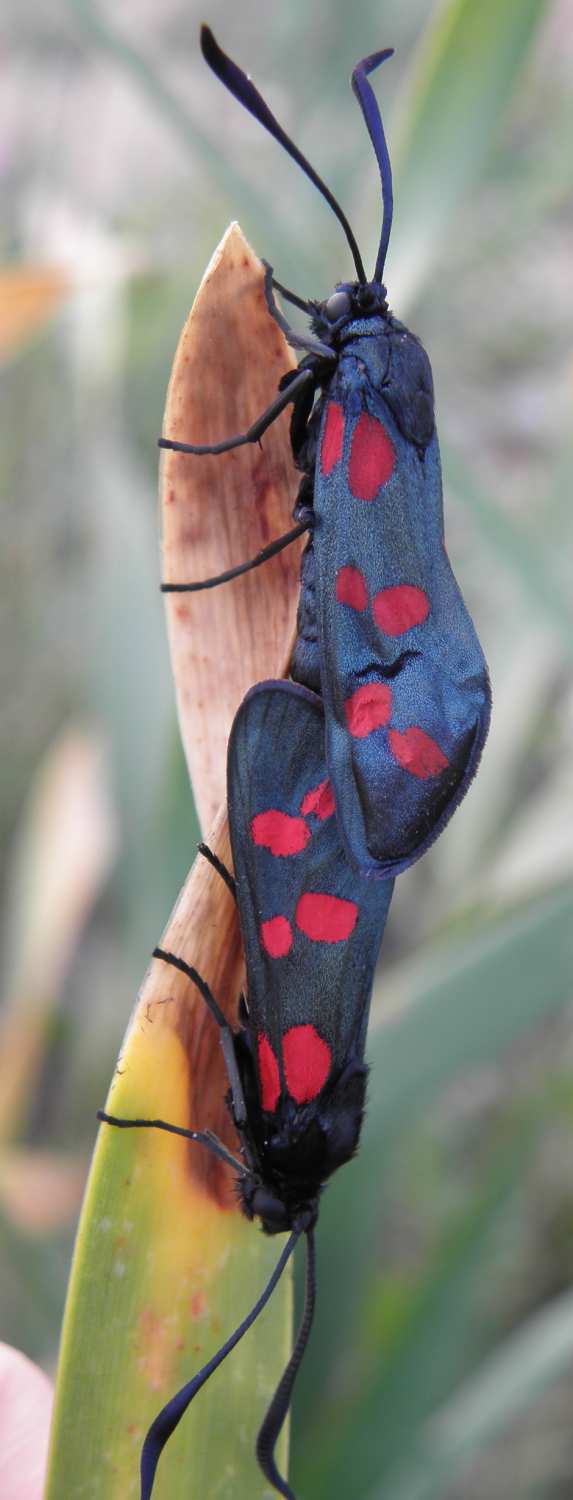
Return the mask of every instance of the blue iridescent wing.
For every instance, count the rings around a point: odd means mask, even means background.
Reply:
[[[262,1108],[273,1110],[281,1094],[301,1106],[318,1097],[322,1089],[336,1080],[350,1059],[362,1059],[373,976],[392,891],[392,882],[372,882],[357,875],[343,853],[324,757],[324,716],[319,697],[288,681],[259,684],[249,693],[238,711],[230,737],[228,761],[228,806],[235,876],[246,962],[250,1035],[257,1055]]]
[[[444,549],[440,458],[433,422],[430,367],[419,342],[395,324],[386,337],[374,337],[372,324],[368,335],[350,339],[330,385],[319,434],[314,495],[315,588],[321,687],[326,717],[326,756],[345,848],[359,871],[385,877],[399,873],[422,854],[443,827],[465,793],[476,768],[489,726],[490,696],[485,659]]]

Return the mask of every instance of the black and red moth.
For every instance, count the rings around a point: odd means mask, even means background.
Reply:
[[[295,460],[303,475],[295,511],[296,527],[253,559],[216,578],[196,583],[165,583],[164,592],[195,590],[224,582],[265,560],[306,530],[310,534],[302,565],[298,629],[290,670],[294,679],[321,694],[325,708],[326,758],[343,845],[356,871],[384,879],[395,876],[423,854],[460,803],[475,772],[490,723],[490,694],[486,662],[445,551],[441,474],[430,363],[421,343],[389,311],[382,277],[392,220],[392,178],[382,121],[367,75],[392,54],[386,49],[359,62],[351,78],[376,154],[382,184],[383,222],[374,275],[368,282],[354,234],[333,195],[282,129],[249,78],[221,51],[207,27],[201,28],[202,53],[215,74],[297,162],[327,200],[344,229],[355,263],[357,280],[339,283],[327,301],[303,301],[266,274],[267,305],[293,347],[304,351],[300,366],[283,378],[277,398],[245,434],[206,447],[161,438],[161,446],[192,454],[217,454],[260,438],[279,413],[292,402],[291,436]],[[273,287],[310,316],[312,334],[294,333],[273,300]]]
[[[284,376],[277,398],[246,433],[207,447],[161,439],[161,446],[192,454],[216,454],[259,439],[283,409],[292,403],[291,444],[302,478],[292,531],[217,579],[163,585],[165,592],[189,591],[222,583],[263,562],[306,530],[311,534],[303,559],[298,629],[289,683],[265,683],[252,690],[238,712],[229,747],[228,800],[236,883],[219,867],[236,891],[247,967],[247,998],[241,1002],[239,1031],[233,1032],[198,972],[174,955],[156,949],[156,956],[184,971],[199,989],[220,1030],[229,1081],[228,1101],[240,1141],[240,1160],[209,1135],[158,1122],[102,1118],[121,1126],[155,1126],[192,1138],[235,1168],[241,1207],[269,1233],[290,1232],[274,1273],[254,1308],[209,1363],[168,1404],[154,1421],[143,1446],[141,1500],[149,1500],[161,1451],[193,1397],[262,1311],[301,1235],[306,1238],[307,1262],[305,1310],[294,1350],[258,1436],[257,1453],[265,1477],[288,1500],[293,1494],[276,1469],[274,1450],[312,1323],[315,1289],[314,1227],[323,1184],[357,1149],[364,1105],[366,1074],[364,1044],[373,974],[396,874],[417,859],[439,833],[467,790],[487,734],[491,699],[484,656],[444,551],[440,466],[429,361],[420,343],[389,311],[382,277],[392,218],[391,171],[381,119],[367,75],[392,53],[378,52],[358,63],[351,78],[380,166],[384,217],[374,275],[368,282],[353,231],[332,194],[282,129],[249,78],[221,51],[208,28],[202,27],[201,50],[216,75],[297,162],[326,199],[342,225],[355,262],[356,281],[339,283],[327,301],[306,302],[280,285],[266,268],[268,310],[303,357],[297,371]],[[311,335],[295,334],[274,302],[273,287],[311,317]]]
[[[157,948],[155,956],[183,971],[197,985],[220,1031],[229,1083],[227,1101],[241,1146],[236,1159],[209,1133],[191,1132],[161,1121],[123,1120],[100,1112],[100,1118],[113,1125],[165,1129],[200,1143],[233,1166],[240,1205],[248,1219],[259,1218],[266,1234],[290,1233],[272,1276],[255,1307],[211,1360],[163,1408],[147,1433],[141,1457],[141,1500],[149,1500],[162,1449],[195,1395],[260,1314],[301,1236],[307,1247],[305,1308],[295,1347],[258,1435],[256,1453],[264,1475],[280,1494],[292,1500],[292,1492],[276,1468],[274,1452],[312,1324],[315,1293],[314,1231],[322,1189],[329,1176],[356,1153],[363,1116],[367,1073],[364,1052],[373,977],[394,883],[373,881],[355,874],[343,851],[324,759],[324,716],[320,697],[293,682],[267,682],[252,688],[235,717],[228,752],[228,806],[235,879],[201,846],[236,893],[247,968],[247,995],[240,1000],[240,1029],[233,1033],[211,991],[195,970],[176,957]]]

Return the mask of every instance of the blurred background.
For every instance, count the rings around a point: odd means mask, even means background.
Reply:
[[[572,138],[573,16],[566,0],[430,0],[299,3],[108,0],[4,0],[0,132],[4,206],[0,274],[2,550],[0,602],[2,897],[4,1003],[0,1025],[0,1323],[2,1335],[53,1371],[74,1231],[94,1130],[139,981],[193,856],[197,827],[177,730],[160,596],[156,516],[157,439],[174,346],[205,266],[229,219],[237,217],[253,246],[300,295],[324,296],[351,271],[344,239],[328,208],[278,148],[220,88],[199,57],[198,22],[208,20],[224,47],[252,73],[276,113],[343,203],[370,266],[379,240],[380,208],[376,163],[347,79],[358,57],[392,44],[397,54],[376,79],[395,175],[395,224],[385,277],[393,310],[421,336],[433,363],[444,465],[448,550],[490,662],[494,700],[493,726],[475,785],[439,844],[397,885],[372,1012],[370,1109],[360,1158],[328,1189],[319,1234],[319,1315],[295,1404],[293,1481],[307,1498],[569,1497],[573,1489],[573,958],[571,480],[573,459]]]

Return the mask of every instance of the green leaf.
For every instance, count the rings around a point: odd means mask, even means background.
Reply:
[[[103,1126],[95,1157],[76,1248],[63,1335],[47,1500],[137,1500],[140,1447],[146,1430],[162,1405],[212,1356],[256,1301],[283,1245],[259,1235],[239,1214],[222,1210],[194,1186],[187,1155],[196,1147],[152,1131],[115,1132]],[[283,1295],[275,1295],[253,1334],[248,1334],[184,1418],[160,1460],[153,1500],[201,1500],[220,1493],[223,1480],[231,1492],[268,1500],[269,1492],[254,1459],[254,1440],[267,1403],[288,1356],[290,1341],[290,1300],[286,1283]],[[186,1118],[176,1046],[153,1059],[153,1068],[163,1067],[169,1104],[164,1112],[179,1120]],[[138,1112],[133,1086],[123,1108],[126,1115]],[[280,1462],[285,1460],[285,1439],[279,1444]],[[141,1092],[149,1109],[150,1087]],[[162,1105],[155,1089],[152,1107]]]

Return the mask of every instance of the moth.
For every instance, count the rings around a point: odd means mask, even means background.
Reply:
[[[273,1274],[258,1301],[215,1356],[166,1406],[151,1426],[142,1451],[141,1500],[149,1500],[162,1449],[195,1395],[260,1314],[301,1237],[307,1249],[305,1308],[295,1347],[257,1438],[257,1456],[266,1479],[288,1500],[293,1493],[276,1468],[274,1452],[311,1327],[315,1296],[314,1232],[323,1185],[357,1151],[366,1093],[364,1048],[372,979],[396,875],[417,859],[440,832],[465,793],[477,766],[489,725],[490,691],[484,655],[445,553],[441,479],[430,364],[420,342],[390,312],[382,279],[392,220],[392,179],[383,126],[368,76],[392,51],[375,52],[357,65],[351,77],[380,168],[383,205],[382,229],[373,277],[368,280],[352,229],[333,195],[276,120],[250,79],[221,51],[208,28],[201,28],[201,50],[216,75],[295,160],[325,198],[343,228],[355,264],[355,280],[339,282],[326,301],[306,301],[280,284],[267,266],[265,288],[268,309],[301,357],[300,367],[283,378],[276,398],[248,431],[210,446],[161,439],[161,447],[212,456],[258,440],[289,404],[293,453],[302,475],[292,530],[216,579],[163,584],[164,592],[185,592],[227,583],[308,531],[302,566],[298,629],[289,682],[260,684],[248,694],[236,717],[229,746],[228,799],[235,879],[202,847],[237,896],[247,970],[247,994],[240,1003],[238,1032],[232,1031],[212,993],[194,968],[160,948],[156,958],[181,970],[197,986],[219,1029],[229,1082],[228,1103],[240,1142],[237,1158],[209,1134],[155,1121],[99,1116],[114,1126],[160,1128],[186,1137],[218,1155],[235,1170],[240,1206],[269,1233],[289,1233]],[[274,299],[274,290],[310,318],[308,334],[292,329]]]
[[[244,699],[233,724],[228,753],[228,803],[234,878],[206,847],[200,846],[236,896],[246,961],[247,990],[239,1005],[239,1029],[233,1032],[204,979],[179,957],[157,948],[154,957],[181,970],[197,986],[219,1029],[229,1083],[228,1104],[241,1148],[236,1158],[209,1132],[192,1132],[159,1120],[125,1119],[100,1112],[101,1121],[123,1128],[160,1128],[188,1138],[218,1155],[233,1168],[240,1207],[248,1219],[258,1218],[266,1234],[289,1233],[275,1270],[257,1303],[216,1354],[163,1408],[147,1433],[141,1457],[141,1500],[150,1500],[160,1453],[195,1395],[260,1314],[300,1239],[306,1242],[306,1297],[302,1322],[291,1357],[260,1430],[255,1450],[264,1476],[286,1500],[293,1500],[292,1491],[279,1473],[273,1455],[311,1328],[316,1288],[314,1231],[324,1184],[357,1150],[364,1109],[367,1074],[364,1052],[373,977],[392,893],[393,881],[373,882],[353,871],[343,851],[324,759],[324,715],[320,698],[302,686],[284,681],[258,684]]]
[[[265,286],[268,309],[302,358],[297,370],[284,376],[276,399],[247,432],[210,446],[160,439],[160,446],[185,453],[215,455],[258,440],[285,407],[292,404],[291,434],[294,458],[302,473],[293,529],[252,558],[214,579],[163,584],[164,592],[185,592],[221,584],[262,563],[304,532],[310,533],[302,564],[297,639],[290,668],[293,679],[321,694],[325,711],[325,753],[343,845],[356,871],[384,879],[397,875],[425,852],[462,800],[478,765],[490,720],[490,687],[484,655],[445,551],[441,473],[430,363],[421,343],[390,311],[382,278],[392,223],[392,175],[380,113],[367,76],[393,53],[389,49],[372,54],[356,65],[351,79],[376,155],[382,187],[383,211],[380,241],[372,280],[368,280],[352,229],[332,193],[284,131],[249,78],[221,51],[208,27],[201,28],[203,55],[216,75],[295,160],[330,205],[344,230],[355,264],[356,280],[340,282],[326,301],[306,301],[282,286],[267,266]],[[274,300],[274,289],[310,317],[310,333],[293,331]]]

